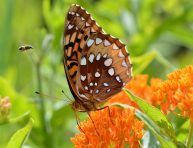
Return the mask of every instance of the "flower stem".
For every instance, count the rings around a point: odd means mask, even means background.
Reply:
[[[50,136],[49,130],[48,129],[48,125],[46,120],[46,116],[45,101],[42,94],[42,84],[41,69],[41,63],[40,61],[36,63],[37,80],[38,82],[38,89],[40,93],[39,96],[40,94],[40,100],[39,98],[40,106],[40,112],[41,122],[43,129],[44,134],[45,136],[44,143],[47,148],[53,147],[52,146],[52,140]]]
[[[190,122],[189,135],[188,134],[187,144],[187,148],[191,148],[191,147],[193,144],[193,122],[191,120]]]

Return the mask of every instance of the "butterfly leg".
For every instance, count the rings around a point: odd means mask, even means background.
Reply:
[[[76,119],[76,122],[78,126],[78,128],[81,132],[85,134],[86,138],[88,141],[89,143],[89,140],[86,134],[82,128],[81,128],[80,124],[79,120],[80,121],[76,112],[77,111],[74,111]]]
[[[100,135],[96,128],[96,127],[93,120],[92,120],[91,116],[89,112],[87,112],[87,113],[93,124],[95,129],[98,136],[100,137]]]
[[[110,107],[108,106],[103,107],[96,110],[99,110],[97,111],[102,110],[107,108],[108,110],[109,117],[112,124],[112,125],[116,126],[115,125],[112,120],[111,118]]]

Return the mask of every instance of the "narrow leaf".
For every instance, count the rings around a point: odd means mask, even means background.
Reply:
[[[125,89],[125,90],[131,99],[135,101],[138,105],[144,112],[153,122],[160,127],[163,133],[168,135],[168,136],[174,140],[175,140],[175,134],[174,129],[172,125],[167,119],[165,115],[157,108],[156,108],[153,106],[149,104],[145,101],[136,96],[131,92],[127,89]]]
[[[33,120],[34,119],[30,118],[29,122],[26,124],[24,128],[20,129],[13,135],[8,143],[7,148],[21,148],[28,136],[32,128],[33,124]]]

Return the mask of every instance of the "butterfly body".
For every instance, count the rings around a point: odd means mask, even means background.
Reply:
[[[75,100],[71,105],[74,110],[79,111],[86,111],[86,112],[98,110],[99,105],[107,100],[116,93],[120,92],[124,85],[130,81],[132,77],[131,75],[132,71],[132,65],[127,52],[124,45],[116,38],[104,33],[101,27],[99,27],[89,14],[81,7],[77,5],[72,5],[69,10],[67,15],[64,34],[64,64],[65,70],[67,77],[68,83]]]

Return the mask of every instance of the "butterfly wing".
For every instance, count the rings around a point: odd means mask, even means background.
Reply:
[[[78,75],[81,75],[77,79],[78,91],[82,94],[86,94],[87,98],[94,99],[90,101],[102,102],[106,101],[110,97],[115,94],[121,91],[122,87],[131,80],[131,69],[132,65],[129,58],[129,54],[126,52],[125,45],[121,43],[118,39],[114,38],[109,35],[105,34],[102,31],[97,33],[92,33],[89,39],[87,39],[86,44],[84,48],[85,52],[82,52],[79,67]]]
[[[81,53],[86,40],[89,36],[91,31],[100,31],[102,29],[101,28],[97,26],[95,21],[91,19],[91,16],[83,9],[80,6],[76,5],[72,5],[69,10],[66,19],[65,23],[64,40],[64,65],[67,78],[71,91],[74,97],[77,98],[78,95],[75,86],[76,86],[76,82],[78,69],[80,58]],[[88,26],[89,23],[89,26],[92,25],[93,30],[91,30]]]
[[[92,18],[84,9],[77,5],[72,5],[68,12],[65,26],[65,30],[64,34],[65,38],[64,41],[65,45],[64,54],[64,64],[69,84],[71,91],[75,98],[75,99],[79,99],[83,102],[87,101],[94,102],[103,102],[113,95],[120,91],[125,84],[130,81],[131,77],[131,69],[132,65],[128,57],[130,57],[126,51],[125,46],[118,39],[114,38],[109,35],[105,34]]]

